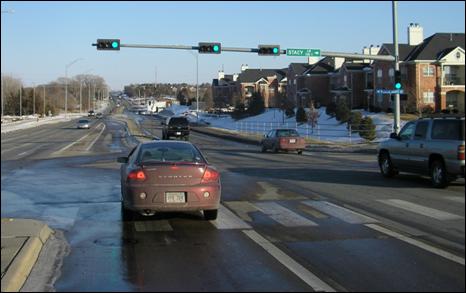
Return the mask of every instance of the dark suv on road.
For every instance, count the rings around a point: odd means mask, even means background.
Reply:
[[[378,147],[378,160],[381,173],[386,177],[392,177],[400,171],[430,175],[433,186],[439,188],[447,186],[449,182],[454,180],[458,177],[465,177],[465,120],[464,116],[456,115],[438,115],[409,122],[402,128],[399,134],[392,133],[389,140],[381,142]]]
[[[174,137],[183,138],[184,140],[188,140],[189,138],[190,128],[188,119],[185,117],[170,117],[164,122],[162,122],[163,126],[162,133],[162,139],[167,140],[171,138],[169,137]]]

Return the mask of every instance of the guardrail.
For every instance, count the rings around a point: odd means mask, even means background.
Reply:
[[[280,128],[286,128],[295,129],[300,135],[310,139],[315,139],[321,141],[334,141],[352,143],[358,143],[366,140],[358,134],[366,132],[370,130],[355,129],[352,125],[342,124],[326,124],[320,123],[313,126],[307,123],[285,122],[274,122],[254,121],[240,122],[235,122],[235,130],[241,133],[252,134],[258,134],[262,135],[273,129]],[[393,125],[390,123],[385,123],[381,124],[373,124],[376,126],[375,131],[376,136],[375,141],[388,138],[393,131]]]

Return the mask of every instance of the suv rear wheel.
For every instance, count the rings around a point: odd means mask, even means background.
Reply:
[[[431,179],[433,186],[437,188],[445,188],[448,184],[448,177],[445,166],[443,162],[443,161],[437,159],[437,160],[433,161],[431,165],[430,171]]]
[[[379,164],[380,170],[383,176],[387,178],[390,178],[396,175],[396,172],[392,162],[388,153],[386,152],[385,152],[381,154],[379,160]]]

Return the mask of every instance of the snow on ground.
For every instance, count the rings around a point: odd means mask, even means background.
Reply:
[[[321,141],[334,142],[359,143],[365,142],[365,139],[361,138],[358,133],[351,133],[348,129],[346,123],[341,123],[334,118],[325,113],[325,107],[321,107],[318,111],[319,115],[317,126],[313,128],[307,123],[301,124],[297,124],[294,116],[289,118],[283,117],[283,112],[278,109],[269,109],[265,112],[259,115],[237,120],[232,119],[230,115],[223,115],[209,114],[202,111],[199,115],[200,121],[209,123],[211,127],[219,128],[244,133],[264,134],[272,129],[281,127],[286,128],[294,128],[303,136]],[[376,138],[373,142],[378,142],[387,139],[393,130],[393,118],[384,113],[374,113],[361,110],[354,110],[362,112],[363,117],[368,116],[372,118],[373,122],[376,126]],[[191,121],[196,121],[196,117],[195,112],[191,111],[188,106],[173,105],[158,114],[164,117],[169,117],[173,115],[180,116],[186,116]],[[401,127],[407,122],[401,121]]]
[[[41,118],[37,121],[37,116],[31,115],[23,116],[23,120],[18,121],[14,122],[5,122],[1,124],[1,133],[5,133],[28,128],[37,127],[42,125],[70,121],[77,118],[87,116],[87,113],[79,114],[81,113],[69,113],[67,118],[64,114],[60,114],[56,116],[50,117]],[[102,103],[96,110],[96,112],[102,112],[108,107],[109,103]],[[7,119],[14,118],[18,118],[20,117],[8,116],[3,117]]]

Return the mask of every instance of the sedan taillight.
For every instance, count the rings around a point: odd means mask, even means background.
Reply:
[[[146,176],[143,170],[132,170],[128,175],[127,179],[129,180],[140,181],[144,181],[146,178]]]
[[[283,144],[287,143],[287,139],[285,138],[280,138],[280,143]]]
[[[202,178],[201,183],[206,183],[215,182],[219,179],[220,175],[220,173],[215,170],[208,168],[207,167]]]
[[[458,147],[457,156],[458,160],[465,160],[465,146],[463,145],[459,145]]]

